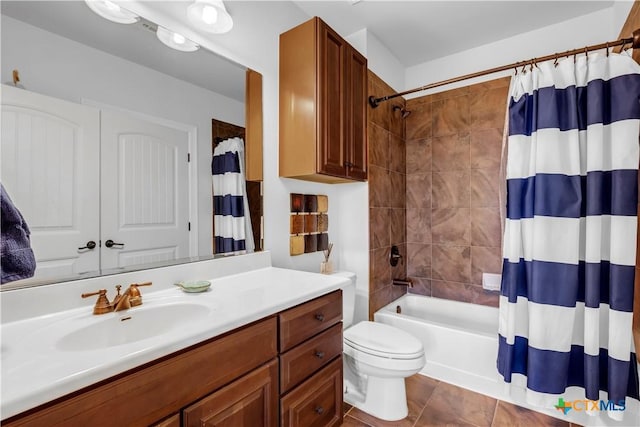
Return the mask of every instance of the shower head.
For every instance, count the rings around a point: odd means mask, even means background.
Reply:
[[[411,113],[411,111],[403,107],[398,105],[394,105],[393,108],[393,112],[398,111],[402,112],[401,113],[401,117],[402,119],[406,119]]]

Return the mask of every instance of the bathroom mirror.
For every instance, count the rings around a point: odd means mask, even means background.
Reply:
[[[40,267],[35,278],[2,285],[2,290],[213,258],[213,220],[211,167],[214,120],[245,128],[247,124],[246,96],[247,68],[200,47],[196,52],[183,52],[166,47],[156,35],[158,26],[142,17],[137,23],[127,25],[111,22],[93,13],[83,1],[1,1],[1,68],[3,111],[2,137],[5,142],[15,135],[16,129],[28,130],[30,143],[47,144],[29,155],[19,155],[26,145],[23,141],[7,149],[3,142],[2,181],[17,208],[22,210],[34,236],[37,232],[47,238],[46,269]],[[257,196],[260,207],[251,210],[262,213],[260,185],[258,181],[251,192]],[[41,238],[33,250],[42,257]],[[15,99],[12,109],[3,107],[6,101]],[[162,235],[172,235],[170,243],[157,238]],[[37,112],[25,118],[24,107]],[[173,145],[163,145],[164,139],[171,140]],[[255,249],[262,248],[259,238]]]

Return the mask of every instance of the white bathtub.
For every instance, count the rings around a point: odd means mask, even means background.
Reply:
[[[616,426],[639,425],[640,413],[638,402],[628,398],[623,422],[612,421],[604,412],[589,417],[585,412],[570,411],[566,416],[552,407],[546,408],[534,407],[526,402],[523,390],[512,387],[509,394],[497,370],[496,365],[498,345],[498,309],[491,307],[417,295],[407,294],[377,311],[373,320],[391,325],[410,333],[422,341],[425,349],[426,364],[421,373],[427,376],[502,400],[535,410],[557,418],[587,426]],[[581,389],[571,387],[564,396],[566,401],[584,399]]]

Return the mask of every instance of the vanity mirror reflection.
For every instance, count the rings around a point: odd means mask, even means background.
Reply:
[[[1,1],[1,44],[2,149],[1,181],[28,224],[38,266],[34,278],[2,285],[2,290],[210,258],[214,255],[212,169],[214,120],[245,128],[246,150],[247,179],[251,181],[251,211],[261,214],[261,119],[261,91],[259,74],[201,47],[193,52],[174,51],[159,41],[157,25],[141,17],[131,25],[113,23],[93,13],[83,1]],[[256,235],[256,251],[261,249],[261,234]],[[18,70],[20,81],[15,81],[13,70]]]

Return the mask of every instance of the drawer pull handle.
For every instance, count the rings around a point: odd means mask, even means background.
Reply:
[[[324,408],[323,410],[322,406],[317,406],[319,407],[316,407],[314,411],[319,415],[323,414],[324,412]]]
[[[325,354],[324,352],[320,351],[316,351],[315,354],[316,357],[320,359],[324,359],[323,358]]]
[[[321,313],[319,313],[315,315],[315,319],[316,319],[321,322],[324,321],[324,315]]]

